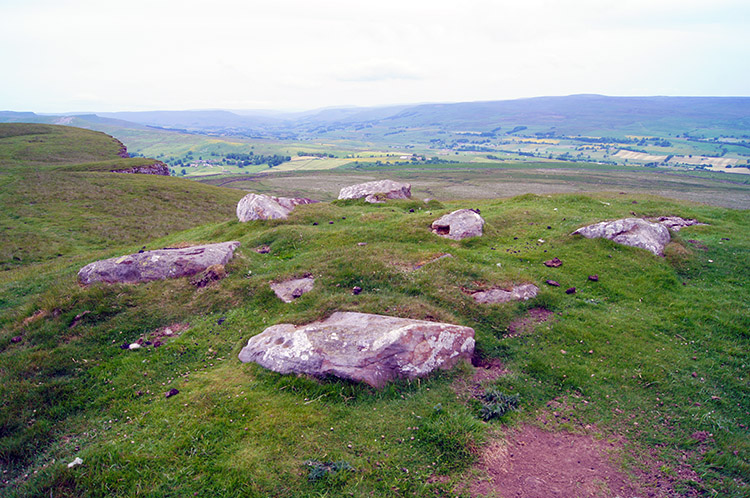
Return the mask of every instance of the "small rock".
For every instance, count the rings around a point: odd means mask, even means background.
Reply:
[[[220,317],[217,321],[217,325],[221,325],[225,322],[226,318],[227,317]]]
[[[316,226],[318,225],[318,222],[312,222],[314,223],[311,225]]]
[[[159,340],[157,340],[153,343],[153,347],[156,348],[157,348],[164,344]]]
[[[15,336],[11,338],[11,342],[14,343],[18,343],[22,341],[22,336],[18,335],[20,336]]]
[[[83,464],[83,460],[79,457],[76,457],[74,460],[67,464],[68,468],[72,468],[78,465],[79,465]]]
[[[165,397],[168,398],[169,398],[178,394],[179,394],[179,390],[175,388],[171,388],[166,394],[165,392]]]
[[[559,258],[555,257],[552,259],[544,262],[544,265],[548,267],[552,267],[554,268],[562,266],[562,262]]]
[[[142,346],[138,343],[133,343],[128,346],[129,351],[130,350],[134,350],[142,348],[140,347]]]
[[[697,372],[692,372],[692,374],[691,374],[693,378],[697,378],[698,376]]]
[[[560,287],[560,283],[556,282],[558,281],[550,280],[546,280],[546,284],[556,287]]]
[[[120,345],[120,349],[125,350],[129,349],[130,344],[128,343],[124,343]]]
[[[368,244],[365,242],[360,242],[356,245],[361,246],[365,246]]]
[[[356,287],[353,287],[352,292],[353,295],[358,295],[362,292],[362,288],[358,286],[354,286]]]
[[[329,221],[329,225],[330,223],[331,225],[335,223],[333,221]]]
[[[415,211],[413,208],[409,210],[410,213],[414,213]]]
[[[314,286],[314,279],[311,277],[303,277],[305,278],[295,279],[277,283],[272,283],[270,286],[278,298],[287,303],[291,303],[295,299],[312,290]]]
[[[575,294],[576,292],[576,288],[574,287],[572,287],[565,290],[566,294]]]
[[[255,249],[256,252],[260,254],[265,254],[269,253],[271,249],[270,246],[266,245],[263,245],[256,248]]]
[[[594,282],[598,282],[599,278],[597,274],[593,274],[595,275],[590,275],[588,276],[588,280]]]

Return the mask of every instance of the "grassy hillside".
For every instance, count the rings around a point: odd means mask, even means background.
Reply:
[[[510,427],[530,424],[583,433],[618,442],[613,458],[636,476],[650,468],[643,492],[663,496],[747,496],[750,452],[749,424],[750,304],[750,219],[747,212],[631,194],[526,195],[507,199],[437,202],[405,201],[374,205],[351,201],[300,206],[284,221],[238,223],[228,206],[241,194],[173,179],[49,170],[56,175],[81,175],[66,188],[107,192],[97,202],[71,194],[57,228],[71,230],[65,258],[39,254],[3,271],[0,289],[0,400],[0,491],[3,496],[469,496],[468,483],[488,477],[475,465],[482,450]],[[475,366],[467,365],[418,381],[393,383],[380,392],[359,384],[279,375],[238,361],[237,354],[249,337],[278,322],[305,323],[343,309],[457,323],[476,329],[478,362],[501,364],[505,375],[474,385]],[[225,279],[201,290],[182,279],[137,285],[76,285],[77,269],[94,260],[147,248],[229,240],[242,241]],[[569,236],[580,225],[629,215],[636,208],[641,215],[680,215],[709,223],[676,233],[665,258],[604,241]],[[455,242],[432,235],[427,226],[440,215],[463,207],[479,208],[487,223],[484,237]],[[531,301],[488,306],[475,304],[466,291],[528,282],[541,286],[540,295]],[[520,395],[520,408],[496,421],[483,422],[477,388]],[[289,305],[275,298],[268,283],[309,273],[316,277],[315,289]],[[519,334],[508,333],[512,323],[538,307],[553,312],[552,320]],[[175,199],[187,190],[220,207],[213,222]],[[153,339],[168,326],[183,332],[158,348],[120,349],[139,338]],[[145,217],[173,220],[163,227],[130,209],[130,204],[161,198],[161,209]],[[105,237],[77,228],[78,219],[102,227],[121,218],[119,229]],[[29,232],[48,236],[42,211],[28,214]],[[22,205],[18,188],[4,198],[4,206]],[[317,462],[339,462],[339,473],[325,473]],[[195,227],[178,232],[178,212]],[[564,264],[550,269],[541,263],[556,255]],[[454,256],[415,268],[447,252]],[[262,245],[271,246],[268,255],[253,250]],[[543,284],[549,278],[563,284],[558,288]],[[77,456],[84,464],[66,467]],[[180,394],[164,397],[173,386]]]
[[[2,124],[0,128],[0,228],[0,270],[27,264],[71,256],[83,250],[103,250],[114,245],[146,243],[158,237],[203,223],[228,219],[242,193],[211,187],[174,178],[145,175],[128,175],[109,173],[110,169],[127,168],[155,162],[144,158],[123,159],[117,155],[122,145],[116,140],[102,133],[68,127],[33,124]]]

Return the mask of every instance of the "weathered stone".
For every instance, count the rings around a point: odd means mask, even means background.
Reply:
[[[576,289],[575,287],[571,287],[565,290],[566,294],[574,294],[576,293]]]
[[[288,217],[289,213],[298,205],[309,204],[317,202],[307,198],[295,198],[273,197],[262,194],[249,193],[239,201],[236,210],[237,216],[240,222],[244,222],[252,220],[284,219]]]
[[[593,274],[595,275],[590,275],[588,276],[588,280],[594,282],[598,282],[599,278],[597,274]]]
[[[649,221],[653,221],[660,224],[665,226],[669,229],[674,231],[678,231],[682,228],[690,226],[699,225],[706,225],[708,224],[699,222],[695,219],[685,219],[680,217],[674,216],[664,216],[660,217],[654,218],[649,218]]]
[[[503,303],[516,300],[528,300],[536,297],[539,290],[538,287],[532,284],[524,284],[513,287],[509,290],[497,289],[498,288],[477,292],[471,295],[476,303],[484,304],[490,304]]]
[[[650,222],[640,218],[626,218],[613,221],[607,221],[580,228],[572,233],[581,235],[587,238],[605,238],[620,244],[646,249],[656,255],[662,256],[664,248],[671,240],[669,230],[661,224]]]
[[[455,240],[459,240],[470,237],[481,236],[483,232],[484,219],[476,211],[468,209],[462,209],[443,216],[432,223],[431,228],[433,232],[441,236]]]
[[[305,278],[296,279],[275,283],[271,283],[270,287],[279,298],[284,302],[289,303],[306,293],[312,290],[314,286],[314,278],[310,277],[303,277]]]
[[[169,398],[178,394],[179,394],[180,391],[179,390],[175,388],[171,388],[170,390],[165,393],[165,397],[168,398]]]
[[[546,261],[543,263],[545,266],[554,268],[559,267],[563,264],[561,260],[559,258],[555,257],[553,259]]]
[[[378,389],[393,379],[421,377],[438,368],[445,369],[451,368],[461,359],[470,360],[474,349],[474,329],[456,325],[353,312],[337,312],[327,319],[306,325],[278,324],[251,338],[239,354],[241,362],[255,362],[264,367],[283,374],[294,373],[323,377],[329,375],[366,383]]]
[[[116,283],[134,283],[195,275],[213,265],[225,265],[231,259],[236,248],[241,244],[237,241],[233,241],[178,249],[172,248],[149,251],[98,261],[85,266],[78,273],[79,283],[86,285],[96,282]]]
[[[407,183],[396,182],[391,180],[379,180],[345,187],[341,189],[338,199],[355,199],[364,198],[366,202],[373,203],[378,203],[385,202],[386,199],[407,199],[411,198],[411,185]]]
[[[552,280],[546,280],[546,283],[551,286],[558,287],[560,287],[560,283],[556,281]]]
[[[155,163],[148,165],[137,166],[125,169],[109,170],[113,173],[136,174],[141,174],[165,176],[170,176],[169,168],[168,165],[160,161],[155,162]]]

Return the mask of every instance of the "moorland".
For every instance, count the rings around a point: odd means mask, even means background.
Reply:
[[[560,435],[562,447],[583,438],[599,457],[590,477],[567,487],[572,496],[612,496],[617,474],[637,496],[747,496],[750,455],[749,329],[750,188],[743,175],[665,166],[651,167],[552,160],[492,160],[466,150],[446,161],[434,161],[423,151],[393,156],[368,157],[362,144],[340,134],[332,146],[291,138],[195,133],[113,123],[110,118],[89,119],[119,130],[115,137],[74,127],[27,124],[0,125],[0,266],[0,427],[1,491],[8,496],[474,496],[503,494],[489,465],[531,431]],[[421,379],[397,381],[380,389],[341,380],[277,374],[236,358],[246,340],[274,323],[309,323],[337,311],[358,311],[461,324],[475,329],[477,346],[474,362]],[[146,250],[238,239],[241,245],[223,280],[199,289],[186,278],[138,284],[78,285],[77,270],[92,261]],[[110,173],[111,166],[150,164],[154,159],[119,157],[121,143],[163,148],[155,160],[230,153],[301,156],[308,166],[258,164],[187,178]],[[693,218],[706,224],[675,231],[663,257],[608,241],[570,235],[579,226],[609,219],[669,215]],[[244,189],[278,195],[306,195],[325,202],[297,207],[287,219],[239,223],[233,211]],[[380,204],[334,200],[339,187],[383,176],[413,182],[414,199]],[[464,207],[479,209],[486,222],[484,236],[454,242],[434,235],[428,225],[440,215]],[[526,282],[538,284],[541,293],[533,300],[486,306],[473,302],[471,291]],[[290,304],[279,301],[268,283],[308,274],[316,276],[316,288]],[[486,420],[488,392],[514,398],[518,403],[498,417]],[[165,328],[181,331],[158,348],[123,349],[121,345],[163,336]],[[558,269],[541,264],[554,256],[564,262]],[[334,159],[320,171],[304,171]],[[67,467],[78,456],[83,464]],[[551,278],[562,287],[544,285]]]

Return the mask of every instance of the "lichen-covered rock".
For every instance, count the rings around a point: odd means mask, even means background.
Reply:
[[[337,199],[355,199],[364,198],[366,202],[373,203],[378,203],[383,202],[387,199],[407,199],[411,198],[411,185],[407,183],[396,182],[391,180],[381,180],[354,185],[342,188]]]
[[[241,362],[255,362],[264,367],[283,374],[296,373],[321,377],[332,375],[340,378],[364,382],[378,389],[393,379],[421,377],[438,368],[445,369],[451,368],[461,359],[470,360],[474,350],[474,329],[451,324],[353,312],[337,312],[327,319],[305,325],[280,324],[272,326],[250,339],[239,355]]]
[[[581,235],[587,238],[605,238],[621,244],[645,249],[659,256],[663,255],[664,248],[671,240],[669,230],[664,226],[658,223],[654,223],[638,218],[627,218],[618,220],[602,222],[580,228],[572,233]]]
[[[305,278],[296,279],[270,284],[270,286],[278,298],[287,303],[291,303],[295,299],[312,290],[314,286],[314,278],[310,277],[303,277]]]
[[[315,203],[316,201],[306,198],[297,198],[275,197],[259,194],[250,193],[241,199],[238,204],[236,210],[237,216],[240,222],[244,222],[252,220],[285,219],[294,208],[299,205]]]
[[[455,240],[459,240],[470,237],[482,236],[483,231],[484,220],[479,213],[474,210],[468,209],[461,209],[445,215],[433,222],[431,226],[433,233]]]
[[[214,265],[225,265],[233,256],[234,251],[241,244],[237,241],[227,242],[182,248],[169,248],[144,252],[98,261],[85,266],[78,273],[79,283],[86,285],[96,282],[117,283],[135,283],[194,275]]]
[[[477,292],[471,295],[476,302],[482,304],[490,304],[503,303],[516,300],[526,300],[534,298],[538,295],[539,288],[533,284],[523,284],[511,288],[510,290],[497,289],[493,289]]]

